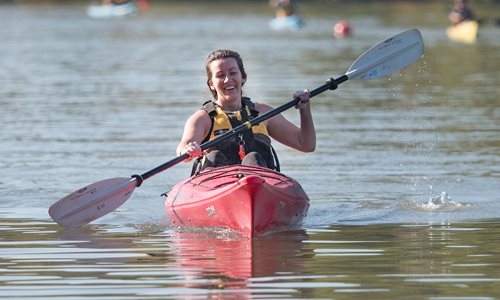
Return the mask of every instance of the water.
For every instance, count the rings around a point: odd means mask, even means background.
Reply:
[[[301,6],[307,25],[302,31],[287,33],[271,32],[267,26],[272,14],[266,6],[259,3],[194,5],[181,3],[156,4],[151,11],[131,18],[111,20],[91,20],[85,14],[85,5],[0,5],[0,52],[0,165],[4,174],[0,180],[0,294],[13,299],[196,299],[200,298],[389,299],[491,299],[500,298],[498,236],[500,203],[498,53],[500,46],[498,28],[486,21],[474,46],[448,42],[443,29],[447,25],[443,4],[310,4]],[[315,89],[330,77],[340,77],[363,51],[385,38],[415,26],[421,30],[426,47],[424,59],[390,78],[364,82],[348,81],[332,92],[325,92],[312,100],[318,136],[317,151],[306,155],[277,145],[284,173],[299,180],[311,199],[311,207],[301,230],[279,233],[253,240],[245,240],[229,232],[183,231],[169,226],[160,195],[189,173],[190,166],[182,163],[146,181],[122,207],[88,226],[70,230],[55,225],[46,212],[51,204],[76,189],[99,180],[145,172],[175,157],[174,150],[181,134],[183,122],[209,95],[205,86],[204,59],[214,48],[235,48],[243,55],[249,77],[244,92],[253,99],[277,106],[289,101],[293,91],[304,88]],[[352,38],[336,41],[331,34],[332,25],[342,18],[348,18],[355,32]],[[498,5],[492,4],[475,7],[482,16],[491,18]],[[292,120],[298,120],[294,109],[284,113]]]

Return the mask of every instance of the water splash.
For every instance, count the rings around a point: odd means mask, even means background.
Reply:
[[[417,208],[427,211],[453,211],[472,207],[472,204],[468,203],[460,203],[453,201],[447,192],[444,191],[438,196],[431,197],[427,203],[417,203]]]

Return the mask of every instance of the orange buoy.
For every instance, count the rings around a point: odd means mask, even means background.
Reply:
[[[348,22],[346,21],[340,21],[336,23],[333,29],[334,36],[337,38],[343,38],[347,37],[351,35],[351,28]]]

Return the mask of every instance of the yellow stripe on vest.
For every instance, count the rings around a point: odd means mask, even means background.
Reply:
[[[210,134],[210,141],[220,135],[233,129],[230,122],[229,118],[225,112],[219,107],[215,107],[216,114],[213,119],[213,128]],[[250,120],[243,123],[249,128],[252,128],[253,134],[261,134],[269,136],[267,128],[263,123],[259,123],[259,124],[252,127]],[[241,121],[242,119],[241,114],[238,110],[235,114],[237,119]],[[246,108],[248,115],[252,115],[248,107]]]

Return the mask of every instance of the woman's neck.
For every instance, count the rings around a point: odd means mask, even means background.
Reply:
[[[241,100],[232,102],[230,103],[225,102],[225,101],[218,100],[215,102],[222,110],[227,111],[237,111],[241,110],[242,106]]]

